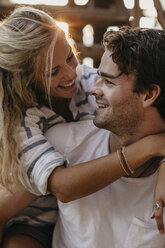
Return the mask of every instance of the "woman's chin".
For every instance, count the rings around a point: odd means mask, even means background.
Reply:
[[[76,83],[74,83],[74,84],[68,87],[63,87],[55,88],[57,89],[53,92],[52,90],[51,95],[54,97],[67,98],[71,98],[76,94],[78,89]]]

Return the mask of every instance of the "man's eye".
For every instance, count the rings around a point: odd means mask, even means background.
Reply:
[[[73,52],[67,59],[67,62],[70,62],[74,56]]]
[[[108,80],[104,80],[106,85],[110,85],[109,86],[114,84],[112,82]]]

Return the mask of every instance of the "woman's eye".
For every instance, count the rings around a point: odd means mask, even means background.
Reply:
[[[47,77],[52,77],[57,75],[59,71],[59,68],[53,68],[51,73],[49,73],[48,72]]]
[[[59,70],[60,69],[55,69],[57,70],[53,70],[51,74],[51,77],[56,76]]]
[[[67,59],[67,62],[70,62],[74,56],[73,52]]]

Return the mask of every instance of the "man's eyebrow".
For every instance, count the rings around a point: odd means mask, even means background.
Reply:
[[[114,79],[118,78],[119,77],[124,73],[122,72],[121,71],[118,75],[114,75],[102,72],[99,72],[99,70],[97,70],[98,75],[109,78]]]

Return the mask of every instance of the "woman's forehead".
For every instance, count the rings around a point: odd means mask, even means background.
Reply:
[[[56,43],[54,47],[53,58],[53,67],[58,65],[59,64],[63,63],[64,60],[65,62],[67,58],[70,53],[70,52],[72,49],[65,36],[64,35],[60,35],[60,37],[59,35],[56,41]]]
[[[55,45],[55,49],[61,49],[59,48],[63,49],[65,47],[70,49],[70,45],[65,35],[66,34],[60,33],[57,37],[57,39]]]

